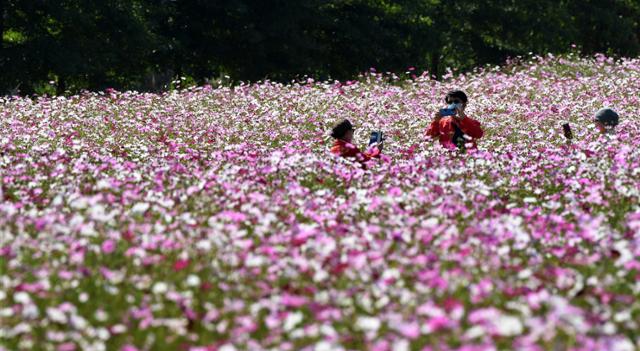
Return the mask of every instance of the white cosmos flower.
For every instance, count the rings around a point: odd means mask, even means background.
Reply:
[[[290,331],[303,320],[304,316],[301,312],[293,312],[295,313],[290,313],[286,318],[284,322],[283,329],[286,331]]]
[[[152,292],[155,294],[163,294],[167,292],[168,290],[168,286],[166,283],[162,282],[156,282],[153,286],[152,288]]]
[[[150,205],[149,204],[145,202],[141,202],[134,205],[131,209],[131,213],[134,214],[141,214],[145,212],[149,209]]]
[[[200,278],[196,275],[192,275],[194,274],[188,276],[186,281],[187,285],[191,287],[195,287],[199,286],[201,282]]]
[[[46,309],[46,311],[47,317],[52,321],[63,324],[67,323],[67,318],[65,313],[56,308],[50,307]]]
[[[497,329],[498,334],[504,336],[515,336],[521,334],[523,331],[523,327],[522,323],[519,318],[512,316],[505,315],[501,315],[495,322]]]
[[[361,316],[360,318],[359,316],[356,322],[356,326],[360,329],[366,331],[376,331],[380,328],[381,324],[381,322],[378,318],[365,316]]]

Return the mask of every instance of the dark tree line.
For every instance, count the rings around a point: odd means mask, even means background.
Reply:
[[[99,90],[109,87],[120,89],[157,90],[164,88],[174,77],[185,77],[197,83],[226,76],[236,81],[268,79],[288,81],[305,75],[318,78],[348,79],[372,67],[382,71],[404,72],[410,65],[438,76],[448,67],[465,70],[479,65],[501,63],[506,58],[530,53],[567,52],[574,43],[585,54],[599,52],[622,56],[637,56],[640,52],[640,0],[493,0],[479,1],[457,0],[210,0],[0,0],[0,94],[46,92],[53,93],[76,92],[82,89]]]

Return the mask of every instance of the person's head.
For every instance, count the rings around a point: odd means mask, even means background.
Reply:
[[[336,139],[340,139],[347,142],[351,142],[353,138],[353,126],[349,120],[345,119],[337,125],[332,129],[331,136]]]
[[[594,123],[595,123],[600,132],[604,133],[608,130],[612,130],[618,125],[619,121],[619,116],[616,112],[609,108],[603,108],[598,111],[595,115]]]
[[[448,104],[455,104],[459,103],[463,104],[464,107],[466,107],[468,100],[467,96],[463,91],[459,90],[452,90],[447,93],[445,97],[445,102]]]

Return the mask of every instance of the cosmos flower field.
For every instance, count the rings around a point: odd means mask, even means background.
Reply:
[[[111,91],[53,98],[2,98],[0,108],[0,350],[194,350],[639,350],[640,344],[640,59],[613,60],[602,55],[589,58],[547,56],[436,81],[423,76],[370,73],[350,82],[261,83],[231,87],[199,87],[160,95]],[[461,88],[469,95],[468,114],[481,122],[485,132],[477,151],[460,154],[425,138],[424,132],[448,89]],[[330,154],[329,128],[345,117],[356,125],[355,141],[363,148],[371,130],[381,129],[388,135],[383,157],[365,168]],[[600,135],[591,123],[594,112],[605,106],[616,108],[622,119],[615,135]],[[568,144],[560,127],[565,120],[572,124],[574,139]]]

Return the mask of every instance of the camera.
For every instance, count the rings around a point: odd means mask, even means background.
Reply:
[[[572,139],[573,137],[573,136],[569,123],[566,123],[562,125],[563,129],[563,132],[566,139]]]
[[[377,144],[381,143],[384,139],[384,136],[382,131],[372,131],[371,134],[370,138],[369,145]]]
[[[446,107],[448,108],[440,109],[440,115],[444,117],[445,116],[452,116],[456,114],[456,107],[460,107],[462,105],[460,104],[451,104]]]

